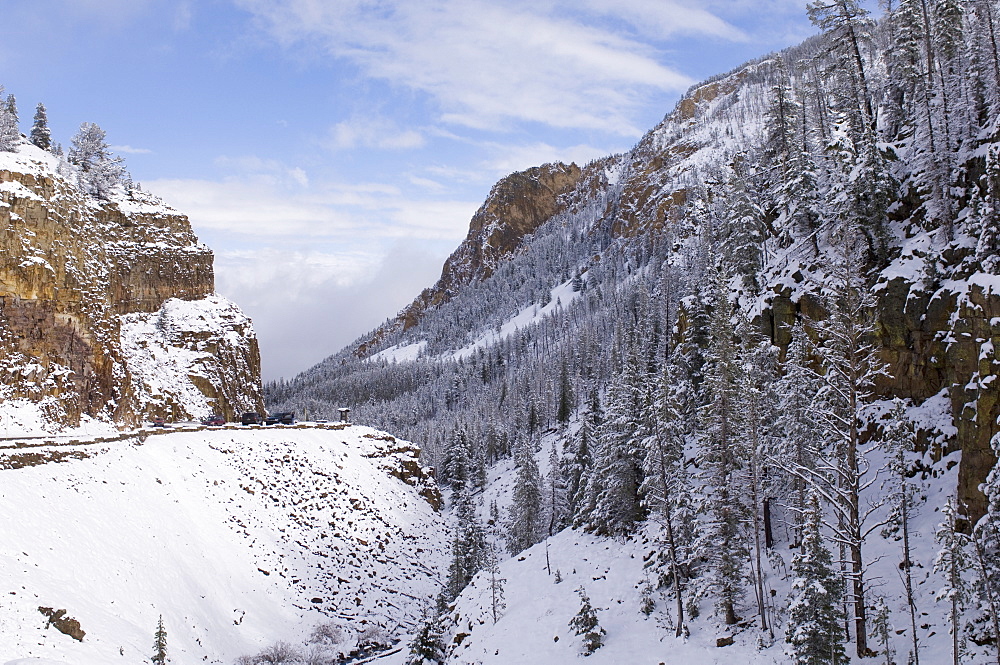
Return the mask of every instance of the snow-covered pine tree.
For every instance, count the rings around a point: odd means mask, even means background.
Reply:
[[[645,435],[645,416],[648,411],[645,404],[645,364],[631,331],[625,335],[628,341],[619,344],[622,365],[620,374],[613,379],[608,389],[608,401],[606,417],[599,430],[600,445],[595,455],[593,469],[588,479],[585,508],[590,511],[582,516],[586,530],[602,535],[621,537],[631,534],[646,515],[638,493],[642,480],[642,441]]]
[[[657,383],[657,390],[652,417],[652,430],[645,442],[644,479],[642,493],[652,519],[660,524],[666,557],[666,570],[663,574],[672,586],[676,606],[675,636],[680,637],[685,629],[683,585],[687,576],[684,571],[692,541],[694,520],[685,520],[685,509],[690,503],[690,489],[684,454],[685,441],[688,430],[687,395],[690,385],[678,367],[668,359]]]
[[[863,491],[878,481],[881,470],[870,463],[870,455],[884,443],[877,436],[866,443],[862,435],[867,406],[873,397],[876,379],[887,375],[886,367],[878,354],[875,337],[875,297],[868,285],[865,257],[866,242],[860,230],[849,227],[835,238],[828,268],[831,280],[823,296],[828,318],[812,323],[821,341],[818,350],[822,367],[822,383],[816,397],[814,413],[824,439],[824,447],[812,452],[817,467],[794,470],[820,492],[833,512],[830,526],[847,551],[858,656],[864,658],[870,653],[867,643],[866,591],[864,546],[869,532],[879,527],[871,519],[886,500],[883,496],[873,501],[862,501]]]
[[[512,554],[517,554],[540,541],[544,534],[542,484],[538,466],[534,456],[534,445],[529,439],[523,439],[516,451],[517,474],[512,495],[512,503],[509,510],[505,536],[508,550]]]
[[[553,443],[550,450],[548,463],[549,467],[545,479],[545,522],[547,526],[547,535],[551,536],[569,525],[570,519],[569,503],[565,479],[563,475],[564,471],[555,443]]]
[[[52,147],[51,137],[51,133],[48,125],[46,109],[40,101],[36,107],[30,138],[31,143],[43,150],[48,150]]]
[[[484,566],[486,557],[486,538],[476,512],[476,508],[469,489],[465,484],[455,490],[454,506],[455,520],[454,538],[452,545],[452,561],[449,567],[448,576],[442,594],[446,602],[452,602]]]
[[[743,583],[746,578],[746,567],[749,557],[743,532],[747,522],[746,507],[743,503],[740,459],[738,454],[740,369],[732,320],[733,310],[728,298],[728,277],[720,267],[714,276],[709,348],[706,357],[703,405],[699,412],[699,426],[697,434],[699,444],[698,465],[704,477],[708,517],[698,547],[708,562],[708,576],[706,580],[715,597],[718,611],[728,626],[738,622],[736,606],[743,594]]]
[[[868,74],[862,53],[863,44],[870,40],[870,33],[873,26],[868,10],[864,8],[859,0],[812,0],[807,6],[807,13],[811,21],[828,35],[828,43],[842,71],[841,75],[848,79],[852,101],[852,112],[860,114],[860,124],[855,128],[874,137],[875,119],[868,82]]]
[[[834,568],[830,551],[825,546],[822,531],[823,520],[818,494],[810,491],[803,518],[801,551],[792,556],[791,570],[793,578],[786,631],[786,639],[790,646],[788,654],[796,665],[845,665],[850,662],[844,650],[841,601],[843,581]]]
[[[584,639],[583,645],[584,651],[583,656],[589,656],[602,646],[606,630],[600,626],[595,610],[583,586],[576,590],[581,599],[581,607],[577,614],[570,620],[569,625],[576,635],[582,635]]]
[[[962,532],[959,526],[959,512],[953,497],[949,497],[942,510],[944,519],[940,524],[935,534],[935,540],[940,547],[934,562],[934,571],[943,575],[946,583],[937,591],[935,598],[938,602],[946,600],[949,604],[948,617],[952,639],[952,653],[954,665],[960,665],[966,653],[966,644],[964,627],[962,616],[969,598],[969,586],[964,576],[968,567],[968,536]]]
[[[0,151],[13,152],[20,139],[20,135],[18,125],[18,118],[15,99],[12,95],[8,95],[5,102],[0,103]],[[0,97],[2,97],[4,87],[0,86]]]
[[[489,583],[489,587],[491,599],[491,612],[494,624],[496,624],[506,608],[504,593],[504,585],[507,580],[501,576],[500,563],[498,550],[495,543],[490,542],[487,547],[486,564],[485,569],[490,576]]]
[[[782,374],[775,382],[774,391],[777,395],[778,405],[772,435],[777,441],[777,449],[772,461],[776,467],[784,472],[781,479],[785,484],[784,503],[790,513],[793,547],[800,546],[803,517],[805,513],[809,486],[807,479],[815,468],[814,452],[820,448],[817,438],[818,427],[812,409],[815,396],[819,388],[820,377],[811,366],[815,352],[801,323],[797,323],[789,333],[791,340],[787,347],[785,361],[781,367]]]
[[[597,442],[597,432],[603,420],[603,412],[598,388],[592,381],[587,391],[587,398],[583,412],[580,418],[580,425],[574,437],[569,440],[562,463],[565,469],[565,480],[570,512],[575,522],[579,521],[580,506],[584,503],[587,479],[593,464],[593,451]]]
[[[765,340],[755,325],[743,313],[737,313],[739,323],[736,332],[742,343],[740,353],[742,360],[738,375],[739,400],[737,413],[741,435],[738,439],[738,453],[742,459],[745,502],[750,516],[748,527],[751,531],[750,538],[753,544],[753,556],[751,560],[751,578],[755,591],[761,630],[768,631],[770,638],[774,637],[767,615],[766,585],[763,549],[771,546],[771,527],[767,507],[770,484],[767,472],[767,459],[773,454],[774,446],[771,426],[777,415],[773,408],[778,399],[773,390],[773,382],[777,375],[775,354],[769,340]]]
[[[980,604],[984,606],[992,624],[993,636],[997,651],[997,663],[1000,665],[1000,602],[1000,464],[989,473],[983,488],[988,500],[987,512],[974,527],[972,535],[979,575],[975,591]],[[1000,435],[993,437],[991,443],[995,455],[1000,453]]]
[[[410,644],[409,653],[405,665],[441,665],[446,659],[444,639],[441,627],[441,618],[438,613],[429,610]]]
[[[154,665],[164,665],[168,661],[167,650],[167,633],[164,624],[162,615],[160,615],[154,635],[153,654],[150,659]]]
[[[122,158],[113,156],[106,141],[106,132],[95,123],[83,122],[77,134],[73,137],[68,156],[69,162],[80,170],[82,184],[88,193],[99,198],[107,198],[114,187],[120,184],[125,173]]]
[[[916,618],[918,613],[913,587],[912,572],[911,523],[916,507],[915,495],[916,489],[911,479],[910,455],[916,450],[916,438],[913,424],[907,416],[903,401],[897,398],[885,433],[886,448],[891,474],[885,485],[888,494],[896,498],[892,500],[889,521],[882,533],[886,536],[898,533],[902,551],[902,560],[899,567],[902,572],[907,605],[909,610],[912,647],[911,655],[914,665],[919,665],[919,647]]]

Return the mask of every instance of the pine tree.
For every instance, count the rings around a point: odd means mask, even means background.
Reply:
[[[154,642],[153,646],[154,652],[151,660],[154,665],[164,665],[167,661],[167,634],[164,626],[162,614],[160,615],[154,637]]]
[[[963,575],[968,566],[967,556],[968,536],[963,533],[958,526],[959,514],[953,498],[949,497],[943,509],[944,519],[935,534],[935,540],[940,546],[934,564],[934,571],[944,575],[946,582],[937,592],[935,597],[937,601],[947,600],[950,606],[948,616],[952,638],[953,665],[960,665],[966,652],[964,629],[961,619],[969,597],[969,589]]]
[[[712,302],[711,335],[707,356],[704,387],[705,401],[699,413],[699,466],[703,471],[709,491],[707,506],[709,517],[702,535],[702,550],[708,552],[709,572],[708,581],[716,597],[718,610],[728,626],[737,623],[736,605],[743,594],[744,566],[749,557],[742,533],[746,523],[746,508],[737,489],[739,485],[740,461],[737,453],[739,432],[738,413],[739,369],[732,322],[732,307],[728,299],[728,277],[718,268],[714,277],[714,297]]]
[[[911,654],[915,665],[919,665],[919,646],[917,634],[917,610],[912,577],[913,562],[910,541],[910,523],[913,518],[916,504],[915,497],[916,491],[910,480],[910,471],[909,456],[915,449],[916,440],[913,423],[907,417],[903,401],[897,398],[894,402],[894,407],[889,424],[886,429],[886,450],[892,475],[886,488],[889,494],[896,497],[892,502],[892,507],[887,526],[883,531],[883,536],[890,536],[892,531],[899,532],[902,549],[903,559],[899,566],[902,571],[907,604],[909,609],[912,646]]]
[[[549,454],[549,467],[545,482],[545,499],[547,519],[547,535],[551,536],[568,525],[570,515],[566,484],[563,474],[563,469],[555,443],[553,443]]]
[[[570,620],[569,625],[577,636],[581,634],[584,638],[583,647],[585,656],[589,656],[602,646],[606,632],[599,624],[598,618],[585,589],[581,586],[576,590],[581,599],[581,607],[577,614]]]
[[[463,486],[456,491],[455,504],[455,533],[452,545],[452,561],[449,568],[448,578],[442,592],[445,602],[452,602],[484,566],[486,558],[486,541],[484,532],[477,517],[474,503],[467,488]]]
[[[20,135],[18,125],[18,118],[15,99],[12,95],[8,95],[5,103],[0,104],[0,151],[11,152],[16,151],[16,146],[20,140]],[[3,93],[3,87],[0,85],[0,97]]]
[[[868,40],[872,24],[867,10],[863,8],[858,0],[812,0],[807,6],[807,13],[811,21],[829,36],[829,43],[845,69],[852,76],[851,93],[854,109],[861,113],[862,132],[873,136],[875,116],[873,112],[866,68],[862,54],[862,44]]]
[[[625,356],[621,374],[613,379],[608,390],[607,415],[599,430],[599,447],[595,455],[593,471],[588,478],[584,523],[587,530],[602,535],[621,537],[632,533],[646,515],[638,493],[642,482],[642,452],[644,401],[644,364],[637,348],[631,344],[620,352]]]
[[[125,173],[122,158],[113,156],[106,141],[106,132],[94,123],[84,122],[73,139],[68,156],[69,162],[80,170],[82,182],[88,193],[99,198],[107,198],[115,186],[119,185]]]
[[[869,457],[884,443],[877,437],[865,444],[862,435],[867,405],[873,397],[876,381],[888,374],[879,356],[875,338],[874,295],[867,285],[864,255],[864,241],[859,231],[849,228],[846,234],[839,236],[829,268],[832,282],[824,300],[829,318],[813,323],[822,342],[818,350],[822,367],[822,383],[816,397],[815,415],[825,440],[824,447],[810,453],[817,462],[817,469],[798,468],[794,471],[821,493],[828,502],[834,518],[831,524],[838,541],[846,547],[849,564],[857,653],[862,658],[870,654],[867,642],[866,592],[864,546],[868,531],[878,527],[871,526],[871,519],[887,499],[879,496],[875,501],[862,501],[862,489],[877,481],[878,469],[874,470]]]
[[[789,655],[796,665],[846,665],[849,661],[844,649],[840,600],[842,592],[842,581],[833,565],[831,553],[824,544],[821,531],[822,517],[818,495],[814,492],[809,495],[803,522],[801,551],[793,556],[791,567],[793,578],[786,634],[786,640],[790,644]]]
[[[539,470],[534,455],[533,444],[526,439],[518,448],[516,457],[517,475],[508,517],[506,536],[508,551],[512,554],[517,554],[539,542],[544,532],[542,511],[543,507],[541,481]]]
[[[442,620],[439,614],[429,611],[410,645],[409,654],[405,665],[441,665],[446,659],[444,639],[440,625]]]
[[[591,384],[583,414],[580,419],[580,426],[571,442],[568,457],[564,459],[566,489],[570,507],[570,513],[576,523],[582,522],[580,515],[580,507],[585,501],[587,479],[593,464],[593,451],[597,442],[597,431],[603,421],[603,414],[599,392],[596,385]]]
[[[30,136],[31,143],[43,150],[48,150],[52,147],[51,134],[48,124],[46,110],[42,103],[37,104]]]
[[[675,636],[680,637],[685,629],[683,589],[684,568],[688,558],[686,554],[694,540],[690,526],[694,520],[684,520],[684,512],[691,499],[684,454],[685,439],[687,432],[685,394],[690,387],[676,365],[668,360],[657,384],[657,394],[652,418],[653,428],[645,443],[644,478],[642,492],[653,519],[661,524],[668,567],[667,576],[673,588],[676,609]]]
[[[501,576],[499,557],[496,545],[494,543],[490,543],[487,548],[486,569],[490,577],[489,584],[489,588],[491,596],[491,611],[494,624],[496,624],[506,608],[504,593],[504,584],[507,580]]]

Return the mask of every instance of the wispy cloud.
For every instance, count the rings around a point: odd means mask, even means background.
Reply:
[[[483,0],[427,0],[420,3],[392,0],[375,4],[361,0],[236,0],[255,15],[270,36],[287,46],[309,45],[359,66],[365,75],[426,94],[435,102],[440,121],[478,129],[504,129],[518,122],[541,123],[554,128],[595,129],[624,136],[640,134],[633,115],[651,93],[684,91],[693,81],[676,70],[661,63],[659,50],[648,34],[699,33],[726,39],[742,39],[741,32],[705,11],[667,0],[662,8],[650,9],[646,3],[630,0],[612,10],[595,0],[582,6],[567,0],[494,2]]]
[[[130,154],[152,154],[152,150],[144,148],[139,148],[128,145],[110,145],[110,150],[117,153]]]
[[[329,138],[324,144],[332,150],[346,150],[361,147],[391,150],[403,150],[423,147],[426,141],[422,133],[412,129],[401,129],[393,121],[382,118],[367,118],[357,117],[336,124],[331,128]]]

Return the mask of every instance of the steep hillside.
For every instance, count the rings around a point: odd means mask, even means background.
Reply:
[[[467,507],[485,491],[491,469],[513,458],[518,470],[510,511],[499,514],[481,505],[512,556],[566,527],[631,542],[653,530],[660,555],[646,563],[654,589],[676,603],[669,620],[701,645],[738,628],[751,634],[743,645],[805,630],[813,618],[858,660],[892,649],[902,662],[933,642],[935,657],[943,655],[942,630],[980,646],[1000,643],[1000,569],[1000,476],[993,472],[1000,447],[1000,221],[1000,72],[995,3],[936,3],[933,17],[906,1],[876,24],[857,3],[812,3],[811,15],[824,34],[694,87],[631,151],[586,164],[557,196],[555,206],[502,260],[416,308],[420,315],[388,324],[289,382],[268,386],[268,404],[330,415],[347,403],[356,418],[420,442],[424,459],[453,491],[460,531],[476,532]],[[450,578],[438,628],[457,640],[471,614],[455,590],[471,580]],[[950,627],[933,591],[960,593],[972,599]],[[821,584],[790,555],[808,548],[814,560],[835,562]],[[820,619],[803,610],[816,583],[836,599]],[[449,264],[465,266],[475,252],[462,246]],[[456,560],[477,549],[472,536],[454,549]],[[540,454],[552,460],[544,477],[530,460]],[[475,222],[468,243],[483,240]],[[838,620],[838,604],[853,620]],[[481,551],[480,568],[494,564]]]
[[[117,442],[81,440],[74,445],[10,446],[0,449],[0,497],[5,508],[0,515],[0,575],[5,585],[0,596],[0,662],[32,657],[77,665],[147,661],[159,615],[164,619],[172,663],[232,663],[240,655],[252,655],[277,642],[305,643],[318,625],[326,626],[325,639],[310,645],[332,656],[365,645],[389,645],[418,621],[427,600],[438,586],[446,534],[432,483],[416,462],[416,448],[375,430],[351,425],[345,428],[250,428],[137,432]],[[61,610],[78,625],[48,621],[39,608]]]
[[[198,242],[186,217],[151,195],[132,186],[115,188],[106,200],[85,193],[59,157],[22,142],[11,152],[0,152],[0,385],[4,401],[19,400],[34,404],[55,424],[76,425],[84,415],[130,425],[158,415],[173,419],[261,409],[259,354],[251,322],[232,304],[214,295],[212,251]],[[170,381],[154,382],[150,376],[152,360],[174,364]],[[181,302],[193,309],[180,316]]]

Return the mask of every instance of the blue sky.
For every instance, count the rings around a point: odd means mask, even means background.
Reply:
[[[67,145],[82,121],[99,123],[137,181],[189,216],[198,236],[216,252],[217,291],[237,302],[253,319],[260,339],[265,378],[292,377],[391,316],[437,278],[443,260],[465,236],[470,218],[499,177],[552,160],[581,162],[629,148],[667,113],[691,84],[814,34],[805,16],[804,1],[565,0],[0,0],[5,31],[0,44],[0,84],[17,97],[23,130],[28,131],[36,102],[45,103],[54,139]]]

